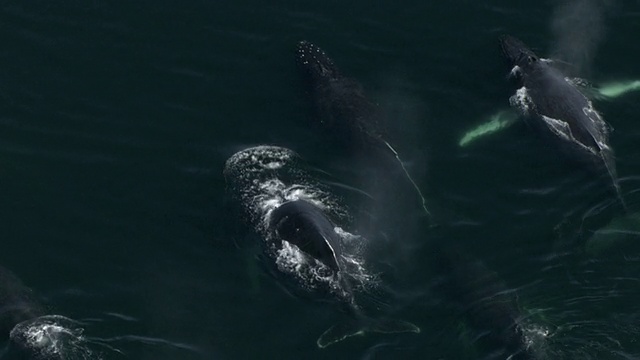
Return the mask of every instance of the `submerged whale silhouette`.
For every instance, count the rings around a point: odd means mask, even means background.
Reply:
[[[477,344],[496,354],[502,359],[519,360],[547,359],[544,354],[549,331],[531,323],[528,315],[521,310],[517,303],[517,299],[513,290],[508,288],[504,281],[482,261],[463,249],[461,245],[454,243],[441,245],[436,251],[437,257],[433,263],[446,281],[442,286],[443,292],[448,301],[459,307],[465,321],[476,331],[472,337]]]
[[[426,205],[426,201],[421,191],[408,172],[394,147],[385,138],[382,115],[377,106],[368,100],[360,83],[353,79],[343,75],[334,62],[321,48],[307,41],[300,41],[297,46],[297,62],[303,73],[305,79],[309,86],[319,121],[332,136],[342,142],[346,147],[356,151],[364,151],[368,156],[385,165],[399,166],[401,171],[419,196],[422,208],[426,214],[430,215]]]
[[[82,335],[83,330],[78,322],[59,315],[48,315],[44,306],[39,302],[31,289],[26,286],[9,270],[0,265],[0,338],[4,341],[9,340],[6,348],[0,350],[0,358],[5,359],[60,360],[67,359],[90,359],[92,353]]]
[[[510,98],[510,103],[518,108],[530,121],[533,126],[549,136],[565,151],[593,165],[595,169],[606,169],[621,204],[626,208],[618,182],[617,172],[613,152],[609,144],[609,127],[594,108],[591,102],[578,88],[573,82],[547,60],[540,58],[522,42],[514,37],[506,35],[499,38],[503,54],[512,68],[511,75],[517,80],[520,87],[514,96]]]

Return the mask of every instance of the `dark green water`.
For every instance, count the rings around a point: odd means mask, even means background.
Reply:
[[[50,312],[82,321],[86,336],[98,343],[93,349],[105,359],[373,359],[494,359],[493,349],[479,345],[466,313],[439,291],[442,276],[433,271],[434,248],[443,243],[457,243],[501,283],[531,322],[553,335],[541,340],[548,359],[640,359],[639,252],[633,246],[594,255],[584,252],[584,241],[594,230],[621,215],[605,179],[566,162],[522,124],[462,149],[456,145],[460,136],[496,110],[507,107],[511,90],[497,44],[498,35],[511,32],[542,55],[549,55],[558,37],[550,28],[557,3],[524,1],[388,2],[291,2],[151,1],[62,1],[5,1],[0,7],[0,167],[1,265],[11,270],[39,296]],[[255,263],[250,243],[260,241],[230,208],[222,172],[226,159],[237,151],[258,144],[282,145],[297,152],[313,167],[329,173],[334,182],[365,189],[356,167],[341,157],[341,150],[312,126],[310,105],[294,61],[295,43],[305,38],[323,47],[345,73],[361,82],[370,98],[387,114],[389,136],[425,193],[440,226],[432,229],[417,221],[410,207],[400,203],[376,210],[377,221],[371,246],[371,264],[397,296],[384,297],[382,309],[421,326],[421,334],[360,336],[319,351],[316,337],[344,316],[336,307],[288,295]],[[603,11],[601,36],[589,58],[593,60],[585,73],[592,82],[639,79],[640,2],[622,1]],[[638,211],[640,180],[640,96],[635,93],[595,105],[615,129],[611,136],[623,192],[632,211]],[[358,199],[347,193],[346,202]]]

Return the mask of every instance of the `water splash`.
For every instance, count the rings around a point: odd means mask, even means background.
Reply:
[[[95,354],[89,349],[87,340],[83,335],[83,329],[80,323],[71,319],[58,315],[48,315],[28,320],[20,323],[15,326],[10,333],[10,341],[22,351],[34,359],[43,360],[55,359],[74,360],[102,359],[99,355]]]

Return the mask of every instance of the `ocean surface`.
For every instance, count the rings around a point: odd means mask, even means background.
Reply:
[[[598,176],[560,153],[523,122],[460,147],[461,136],[507,106],[514,90],[498,45],[498,37],[506,33],[520,38],[542,57],[555,59],[596,88],[606,82],[640,80],[640,1],[452,1],[448,2],[294,1],[25,1],[5,0],[0,5],[0,239],[0,265],[21,281],[1,283],[1,315],[22,299],[11,291],[28,291],[46,313],[76,320],[86,351],[66,359],[506,359],[510,332],[518,331],[531,359],[640,359],[640,246],[640,217],[625,215],[606,176]],[[365,296],[372,316],[400,318],[421,328],[418,334],[363,334],[319,350],[316,341],[324,331],[349,316],[337,304],[290,291],[260,263],[260,238],[237,211],[223,175],[224,164],[234,153],[259,144],[291,148],[346,205],[352,219],[349,230],[367,239],[366,262],[381,284]],[[323,48],[345,75],[357,80],[384,116],[387,136],[425,197],[432,216],[427,218],[407,197],[388,199],[399,184],[366,176],[360,162],[317,126],[309,96],[295,60],[297,42],[307,40]],[[612,128],[610,143],[615,152],[620,185],[631,215],[640,211],[640,92],[632,92],[593,103]],[[612,221],[622,222],[626,238],[594,240],[595,233]],[[2,333],[2,346],[8,346],[8,334]]]

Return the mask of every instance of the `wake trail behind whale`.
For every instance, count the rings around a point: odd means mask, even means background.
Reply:
[[[382,140],[385,145],[391,150],[401,167],[406,176],[413,186],[418,194],[421,200],[421,205],[427,216],[431,216],[431,214],[427,208],[425,199],[421,191],[415,182],[412,178],[407,170],[404,165],[397,152],[386,140]]]
[[[403,333],[420,333],[421,329],[416,325],[406,321],[395,319],[374,319],[363,318],[361,319],[352,319],[334,325],[327,330],[317,339],[316,343],[319,348],[323,349],[329,346],[349,338],[358,335],[363,336],[368,333],[392,334]]]

